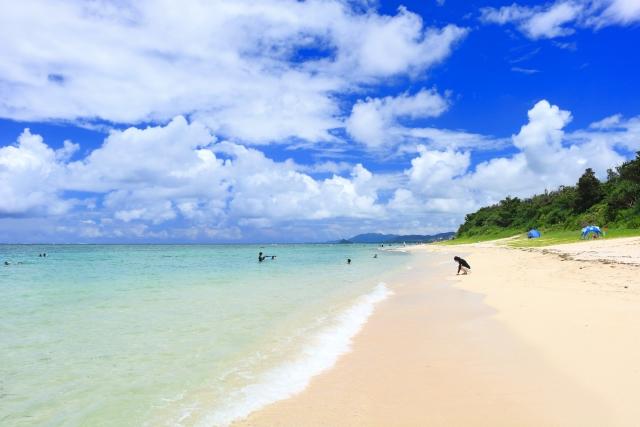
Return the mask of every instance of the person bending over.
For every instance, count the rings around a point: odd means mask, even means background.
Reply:
[[[464,275],[468,274],[471,268],[467,261],[455,255],[454,259],[458,264],[458,268],[457,275],[459,275],[461,271]]]

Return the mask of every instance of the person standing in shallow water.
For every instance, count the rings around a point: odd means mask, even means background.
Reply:
[[[458,264],[458,269],[457,274],[458,276],[462,270],[462,272],[463,276],[464,275],[468,274],[471,268],[467,261],[457,256],[454,256],[454,262],[455,260]]]
[[[268,258],[271,258],[271,260],[275,260],[276,256],[277,255],[263,255],[263,253],[261,252],[259,252],[258,257],[258,261],[261,262],[262,262]]]

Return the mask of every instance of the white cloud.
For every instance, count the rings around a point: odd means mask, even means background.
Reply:
[[[531,8],[514,3],[511,5],[502,7],[498,9],[491,7],[485,7],[480,10],[481,15],[480,19],[487,23],[493,23],[501,25],[513,22],[523,21],[530,18],[533,14],[533,10]]]
[[[551,38],[568,35],[574,32],[573,28],[565,26],[576,20],[579,15],[583,10],[583,5],[573,1],[560,0],[549,6],[541,6],[531,7],[521,6],[515,3],[509,6],[504,6],[498,9],[488,7],[481,9],[481,20],[488,23],[495,23],[500,25],[504,25],[508,23],[513,23],[517,24],[520,30],[531,39],[546,38]]]
[[[222,163],[209,151],[204,149],[212,144],[215,139],[203,125],[197,122],[189,124],[184,117],[178,116],[165,126],[149,127],[145,129],[129,128],[123,131],[112,131],[101,147],[93,151],[84,160],[70,163],[68,167],[71,178],[68,185],[74,190],[95,191],[107,191],[118,189],[149,191],[155,185],[161,185],[167,188],[179,188],[201,173],[213,171]]]
[[[428,150],[425,146],[420,146],[418,150],[419,156],[411,160],[411,167],[408,172],[409,182],[409,186],[415,194],[425,194],[431,197],[443,197],[455,193],[455,189],[451,187],[455,179],[465,174],[470,165],[470,152],[457,152],[453,150],[440,151],[434,150]]]
[[[598,15],[592,17],[588,20],[588,24],[592,25],[598,28],[615,24],[622,25],[628,25],[635,22],[640,21],[640,2],[636,0],[613,0],[609,1],[593,2],[599,5],[604,6],[604,10]]]
[[[573,185],[585,168],[592,167],[602,179],[607,169],[625,160],[619,152],[640,149],[640,117],[611,116],[585,129],[569,132],[565,130],[571,119],[570,113],[542,99],[528,111],[528,122],[510,139],[516,154],[474,164],[471,159],[477,150],[465,139],[448,147],[419,143],[406,171],[398,173],[374,173],[362,164],[318,164],[318,170],[336,170],[332,177],[315,179],[292,160],[274,161],[258,150],[227,141],[217,142],[206,126],[178,116],[167,125],[111,132],[102,145],[81,159],[71,160],[78,147],[69,141],[58,151],[51,149],[40,137],[25,130],[15,145],[0,148],[0,216],[0,229],[8,236],[20,229],[11,217],[22,217],[24,227],[37,225],[39,240],[47,232],[91,239],[242,239],[248,234],[281,241],[288,231],[308,239],[342,236],[368,230],[430,232],[454,228],[466,213],[510,195],[524,197],[563,185]],[[89,192],[81,199],[68,199],[66,191]],[[405,99],[392,107],[401,112],[414,101]],[[49,218],[55,225],[43,226],[36,218]],[[447,137],[434,132],[434,139]]]
[[[449,148],[472,148],[476,149],[491,148],[496,148],[504,145],[504,141],[493,137],[456,130],[451,130],[428,127],[415,127],[409,122],[419,119],[425,119],[439,116],[449,108],[449,98],[441,95],[434,89],[423,89],[414,95],[405,93],[395,97],[389,96],[382,98],[369,98],[359,101],[353,106],[350,117],[346,120],[346,130],[354,140],[373,150],[389,150],[395,147],[401,152],[416,152],[419,144],[427,144],[432,148],[444,149]]]
[[[216,134],[250,143],[265,143],[295,138],[316,141],[333,140],[329,130],[341,126],[340,95],[387,77],[420,73],[447,57],[455,43],[464,37],[466,30],[450,24],[441,28],[426,27],[419,16],[401,7],[395,15],[382,15],[367,6],[351,8],[347,2],[336,0],[313,0],[302,2],[291,0],[217,0],[209,2],[193,0],[177,3],[169,1],[101,2],[26,0],[5,5],[0,18],[0,117],[22,120],[73,120],[90,123],[98,119],[121,123],[166,122],[176,115],[187,115],[211,128]]]
[[[351,114],[346,123],[347,132],[357,141],[369,147],[378,148],[398,143],[398,131],[401,127],[399,120],[404,118],[413,119],[435,117],[443,113],[448,107],[448,101],[434,90],[423,89],[414,95],[410,95],[406,93],[396,97],[374,98],[368,98],[363,101],[359,101],[353,106]]]
[[[628,25],[640,20],[640,3],[636,0],[557,0],[553,3],[540,6],[523,6],[515,3],[509,6],[504,6],[500,8],[486,7],[481,9],[481,22],[503,25],[512,23],[518,27],[521,32],[531,39],[552,38],[566,36],[575,32],[575,28],[599,28],[611,25]]]
[[[586,137],[579,141],[572,135],[565,135],[564,128],[571,120],[571,114],[543,99],[528,112],[529,122],[521,128],[520,132],[512,137],[514,146],[521,150],[511,158],[496,158],[477,166],[475,171],[466,177],[467,185],[487,193],[484,199],[496,201],[508,194],[523,197],[547,189],[553,189],[561,185],[573,185],[588,166],[592,167],[602,179],[606,177],[606,169],[625,160],[614,148],[619,145],[613,140],[605,142],[595,137]]]
[[[415,142],[418,144],[427,144],[430,148],[441,149],[466,149],[481,150],[503,148],[509,144],[509,140],[504,138],[496,138],[491,136],[467,132],[460,130],[453,130],[433,128],[407,128],[402,129],[401,133],[407,141]],[[408,147],[410,152],[416,152],[415,147]]]
[[[564,134],[563,129],[572,119],[570,112],[558,109],[559,107],[550,105],[549,101],[543,100],[535,105],[528,113],[529,122],[521,128],[520,132],[512,137],[514,145],[521,150],[527,160],[527,164],[531,167],[533,171],[543,173],[550,169],[557,168],[554,162],[549,162],[553,155],[562,149],[562,142]]]
[[[540,72],[540,70],[536,69],[527,68],[517,67],[512,67],[511,69],[512,71],[524,74],[533,75],[531,74],[536,74]]]
[[[380,213],[380,207],[376,205],[375,187],[371,186],[372,174],[360,165],[356,165],[352,170],[350,179],[336,175],[323,180],[315,180],[308,175],[298,172],[292,163],[277,163],[264,156],[261,152],[236,145],[225,144],[221,148],[236,157],[229,167],[233,189],[232,198],[229,203],[229,215],[238,218],[258,220],[262,221],[266,219],[272,226],[275,222],[289,220],[314,220],[344,217],[374,217]]]
[[[56,152],[45,144],[41,136],[32,134],[28,128],[19,137],[16,146],[8,146],[0,148],[0,216],[22,215],[31,213],[50,214],[60,214],[66,212],[71,206],[73,202],[63,200],[58,197],[58,190],[62,182],[63,160],[76,148],[65,142],[64,148]]]
[[[559,2],[553,5],[548,9],[534,14],[527,20],[522,23],[522,28],[530,38],[534,39],[543,37],[550,38],[572,34],[575,31],[571,28],[564,27],[564,25],[575,20],[582,10],[582,6],[579,4],[570,2]]]
[[[306,165],[297,165],[296,169],[302,172],[309,173],[324,173],[341,174],[350,170],[353,168],[353,165],[347,162],[341,161],[337,161],[339,162],[329,160],[323,162]]]
[[[337,218],[376,218],[384,212],[378,201],[378,189],[386,187],[362,165],[349,166],[347,176],[334,175],[318,181],[300,170],[293,161],[275,162],[259,151],[229,142],[214,143],[214,138],[202,124],[188,121],[179,115],[166,125],[142,129],[130,128],[123,131],[112,131],[101,146],[79,160],[70,162],[68,152],[78,148],[70,142],[57,152],[48,147],[39,135],[33,135],[27,130],[19,137],[18,145],[0,148],[0,212],[1,216],[42,215],[54,217],[69,211],[74,202],[78,229],[86,236],[126,235],[125,229],[135,228],[135,235],[151,236],[158,231],[147,227],[174,221],[191,224],[189,233],[193,233],[194,226],[207,236],[229,236],[222,229],[237,229],[240,224],[253,227],[273,227],[286,221],[310,221]],[[92,197],[81,201],[65,200],[64,191],[81,191],[90,193]],[[347,164],[318,165],[323,170],[335,168],[344,171]]]
[[[440,29],[434,29],[422,30],[423,24],[421,19],[418,15],[411,13],[405,8],[401,7],[398,14],[394,18],[384,17],[371,18],[365,25],[361,26],[361,32],[351,34],[353,42],[348,42],[346,47],[348,51],[344,53],[345,57],[350,59],[347,63],[355,60],[356,68],[366,76],[389,76],[408,71],[413,72],[422,70],[433,64],[438,63],[449,55],[454,44],[466,35],[466,30],[454,25],[448,25]]]
[[[624,149],[631,152],[640,151],[640,116],[627,119],[623,118],[622,115],[617,114],[591,124],[589,130],[580,130],[572,133],[569,138],[577,143],[588,142],[596,143],[607,146],[613,145]]]
[[[601,179],[605,178],[607,169],[623,161],[624,157],[617,152],[616,148],[628,149],[631,141],[637,141],[636,136],[640,135],[640,118],[627,120],[614,131],[605,132],[586,130],[565,134],[564,129],[571,119],[571,114],[543,99],[527,112],[529,120],[512,139],[513,145],[519,151],[511,157],[498,157],[478,164],[471,170],[468,152],[455,150],[435,150],[421,147],[418,156],[411,161],[412,167],[405,172],[408,185],[397,190],[389,204],[391,208],[401,211],[405,208],[411,212],[447,212],[461,220],[465,214],[487,204],[495,203],[507,195],[525,197],[564,185],[573,185],[588,166],[593,168]],[[640,149],[640,143],[635,143]]]
[[[589,125],[590,128],[595,129],[608,129],[616,127],[620,124],[622,118],[622,114],[616,114],[605,118],[599,121],[594,122]]]

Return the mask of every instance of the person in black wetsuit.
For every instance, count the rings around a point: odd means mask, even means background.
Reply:
[[[458,276],[462,270],[464,275],[468,274],[471,268],[467,261],[455,255],[454,260],[459,264],[457,274]]]
[[[276,256],[277,255],[263,255],[263,253],[261,252],[259,252],[258,257],[258,261],[261,262],[262,262],[268,258],[271,258],[271,260],[275,260]]]

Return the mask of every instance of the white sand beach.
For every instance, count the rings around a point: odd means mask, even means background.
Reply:
[[[412,268],[389,284],[396,294],[381,304],[353,343],[352,351],[344,355],[332,369],[314,378],[305,392],[260,410],[237,424],[254,426],[349,425],[485,425],[632,426],[640,420],[640,408],[637,390],[640,386],[640,284],[637,276],[640,263],[640,238],[593,241],[535,249],[512,249],[492,243],[451,246],[415,246]],[[472,265],[472,274],[465,276],[455,276],[456,266],[451,259],[454,254],[463,256]]]

